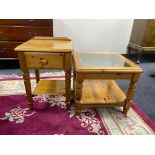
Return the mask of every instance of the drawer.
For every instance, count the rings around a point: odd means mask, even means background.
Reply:
[[[30,39],[34,36],[52,36],[53,34],[52,27],[32,27],[16,26],[0,26],[0,40],[9,41],[26,41]]]
[[[0,25],[12,25],[27,26],[44,26],[53,27],[53,20],[51,19],[0,19]]]
[[[64,54],[62,53],[40,53],[42,52],[38,53],[39,52],[35,53],[37,52],[27,52],[23,53],[25,54],[25,61],[28,68],[40,68],[55,69],[63,69],[64,67]]]
[[[0,58],[17,58],[17,52],[14,51],[14,48],[21,44],[21,42],[0,42]]]

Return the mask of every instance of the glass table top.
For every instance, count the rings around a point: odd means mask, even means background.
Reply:
[[[124,72],[124,71],[131,72],[142,72],[142,69],[137,65],[131,61],[120,54],[116,52],[73,52],[73,57],[75,64],[76,69],[86,71],[93,71],[91,72],[100,71],[119,71],[117,70]]]
[[[130,65],[119,55],[115,53],[78,53],[80,58],[81,64],[84,67],[91,67],[89,68],[94,67],[92,68],[97,67],[130,67]]]

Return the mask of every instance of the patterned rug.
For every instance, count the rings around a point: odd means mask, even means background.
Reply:
[[[141,110],[135,103],[133,103],[128,113],[128,115],[126,118],[122,113],[122,108],[108,108],[88,109],[84,109],[80,115],[81,116],[75,116],[74,109],[74,104],[68,112],[66,109],[65,100],[64,96],[43,95],[34,97],[34,111],[32,111],[28,108],[27,101],[25,94],[24,84],[21,76],[15,75],[5,76],[7,75],[0,75],[0,134],[15,135],[55,135],[59,135],[63,134],[68,135],[89,135],[93,134],[98,135],[139,135],[143,134],[145,135],[154,134],[155,129],[155,125]],[[57,73],[43,73],[41,78],[64,79],[64,73],[62,72]],[[34,73],[31,76],[32,89],[34,89],[36,82],[35,84]]]

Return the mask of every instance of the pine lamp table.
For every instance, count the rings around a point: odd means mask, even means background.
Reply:
[[[77,116],[80,112],[82,108],[86,108],[105,107],[123,107],[123,112],[126,116],[130,107],[135,90],[137,82],[140,76],[143,71],[137,64],[135,64],[126,58],[116,52],[86,52],[88,53],[80,52],[82,53],[75,52],[74,54],[73,52],[74,72],[74,83],[73,81],[74,86],[75,106]],[[116,84],[115,79],[123,79],[130,80],[130,82],[126,96],[125,93],[119,88],[120,87]]]
[[[21,71],[22,69],[24,81],[28,102],[31,109],[33,108],[33,100],[32,96],[35,95],[48,94],[48,95],[52,94],[57,95],[65,95],[66,97],[66,104],[68,109],[70,106],[70,96],[71,74],[71,61],[72,47],[72,43],[70,39],[61,37],[35,37],[30,40],[16,47],[15,49],[17,52],[19,60]],[[40,69],[60,69],[65,71],[65,80],[40,80],[39,68]],[[35,89],[33,93],[32,93],[30,80],[29,69],[35,69],[36,79],[37,84]]]

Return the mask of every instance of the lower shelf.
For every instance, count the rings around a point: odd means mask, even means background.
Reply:
[[[65,95],[65,81],[63,80],[40,80],[37,85],[33,93],[35,95],[39,95],[43,94],[50,95]]]
[[[80,103],[83,104],[87,104],[94,105],[92,104],[98,105],[96,104],[103,105],[112,106],[114,105],[119,106],[123,105],[126,98],[125,94],[124,93],[119,87],[114,80],[84,80],[83,84],[82,93],[82,97]]]

